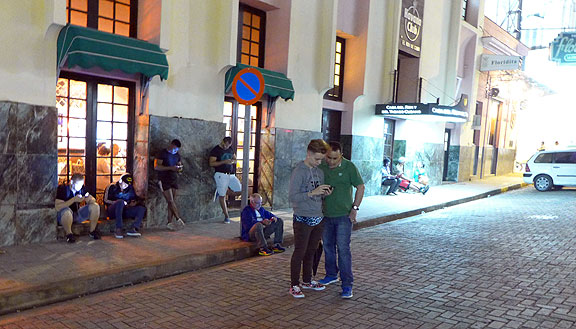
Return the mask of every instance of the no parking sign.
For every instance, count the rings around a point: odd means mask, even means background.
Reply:
[[[233,97],[241,104],[246,105],[251,105],[259,101],[264,92],[265,86],[264,78],[259,70],[251,67],[240,70],[233,79],[232,88]]]

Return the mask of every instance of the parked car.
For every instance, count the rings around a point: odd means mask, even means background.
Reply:
[[[523,174],[524,182],[529,183],[533,183],[535,188],[539,191],[548,191],[554,188],[559,189],[565,186],[576,186],[576,149],[556,149],[558,150],[540,151],[533,155],[527,163],[525,167],[525,173]]]

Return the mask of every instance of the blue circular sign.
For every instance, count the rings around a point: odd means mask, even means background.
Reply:
[[[260,71],[254,68],[245,68],[235,75],[232,86],[232,91],[235,98],[240,104],[249,105],[256,103],[261,97],[264,91],[264,79]]]

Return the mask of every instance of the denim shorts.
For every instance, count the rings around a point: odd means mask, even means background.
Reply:
[[[90,210],[88,206],[87,205],[80,208],[79,208],[78,212],[74,212],[68,207],[66,207],[57,212],[57,217],[58,225],[61,225],[61,218],[64,212],[68,210],[72,211],[73,215],[73,222],[78,223],[80,223],[89,219],[90,217]]]

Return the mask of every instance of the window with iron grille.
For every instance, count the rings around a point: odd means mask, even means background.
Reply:
[[[102,31],[125,36],[135,38],[137,37],[136,23],[137,19],[137,0],[67,0],[67,19],[68,23],[75,25],[93,28]]]
[[[266,12],[241,4],[239,12],[238,53],[238,57],[237,61],[243,64],[264,68],[264,63]]]
[[[335,100],[338,101],[342,101],[343,91],[344,72],[345,46],[345,39],[340,37],[336,37],[336,48],[335,52],[334,73],[334,87],[326,92],[324,96],[325,99]]]

